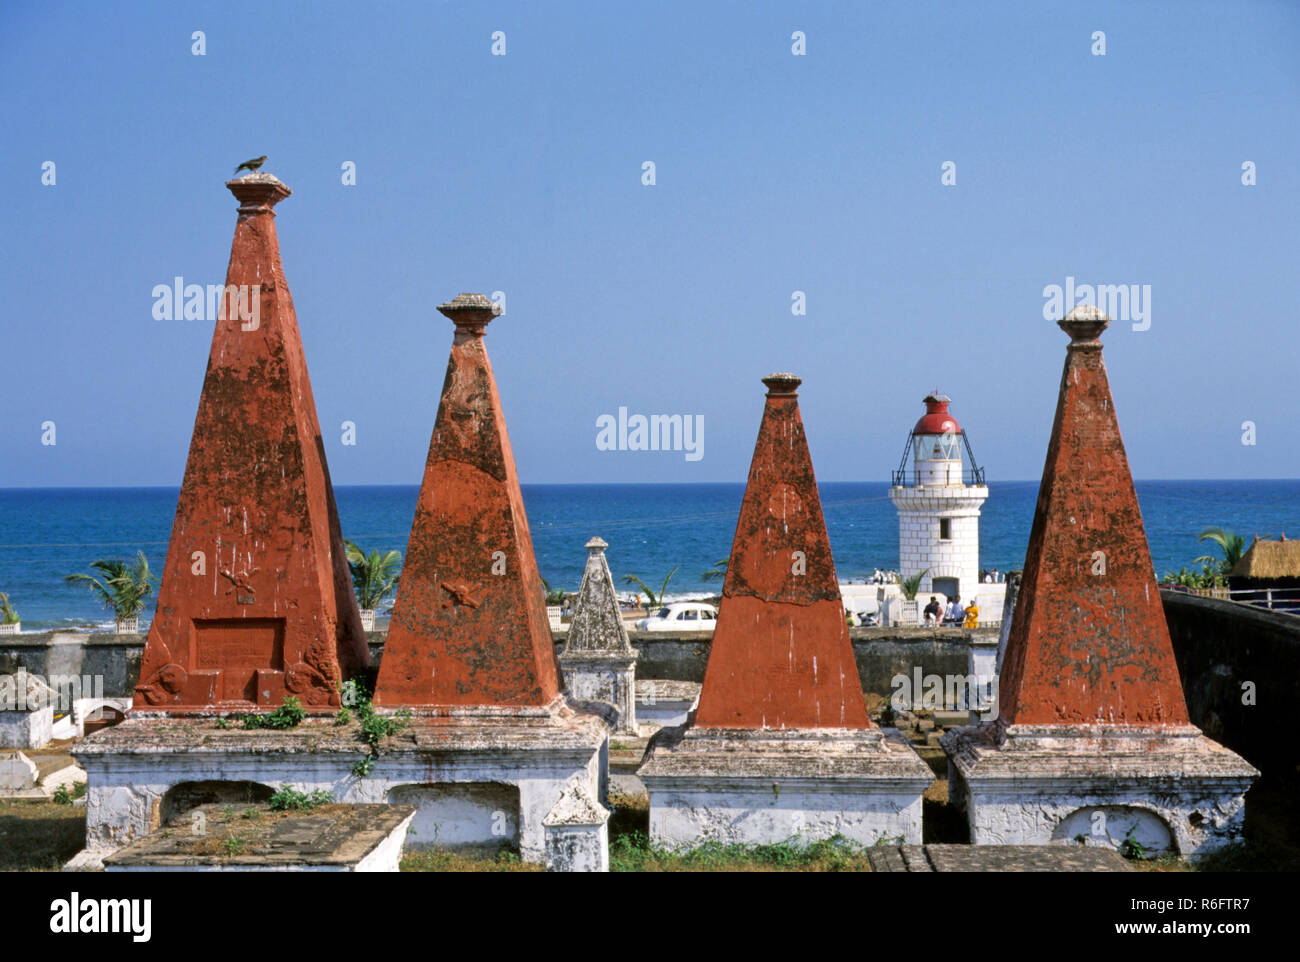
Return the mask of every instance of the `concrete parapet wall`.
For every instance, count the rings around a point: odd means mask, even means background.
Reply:
[[[137,681],[145,637],[141,634],[126,635],[50,632],[0,638],[0,674],[13,673],[22,667],[30,674],[46,676],[57,674],[103,676],[105,698],[130,697]],[[968,643],[973,632],[962,629],[851,628],[850,635],[864,691],[886,696],[892,691],[890,680],[896,674],[911,674],[918,665],[925,674],[952,675],[966,673]],[[658,633],[635,633],[630,637],[637,654],[636,670],[638,678],[702,682],[711,644],[711,632]],[[377,667],[382,657],[386,631],[368,632],[372,666]],[[556,650],[562,647],[563,633],[556,633]]]
[[[1300,752],[1284,713],[1300,701],[1300,617],[1176,591],[1160,591],[1191,720],[1211,738],[1234,750],[1264,772],[1290,772],[1300,763]],[[1253,683],[1253,704],[1246,704],[1247,683]]]
[[[84,633],[55,631],[0,637],[0,674],[13,674],[23,668],[27,673],[47,678],[54,676],[103,678],[103,696],[110,697],[131,695],[138,679],[145,638],[143,634]]]

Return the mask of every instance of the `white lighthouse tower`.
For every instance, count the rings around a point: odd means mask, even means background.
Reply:
[[[926,592],[973,599],[979,588],[979,548],[978,525],[980,509],[988,495],[983,470],[976,463],[965,432],[949,412],[950,397],[936,393],[924,397],[926,411],[910,433],[898,470],[893,474],[890,496],[899,513],[900,577],[907,578],[925,571],[917,598]]]

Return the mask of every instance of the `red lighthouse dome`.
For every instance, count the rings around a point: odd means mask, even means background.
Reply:
[[[925,396],[926,413],[916,423],[913,429],[913,435],[930,435],[956,433],[962,433],[962,428],[948,410],[952,399],[945,395],[932,394]]]

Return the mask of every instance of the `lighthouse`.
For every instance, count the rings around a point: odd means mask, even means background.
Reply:
[[[967,435],[949,410],[951,398],[936,392],[924,397],[926,411],[910,432],[898,469],[893,473],[890,494],[899,516],[900,577],[905,578],[924,572],[918,594],[931,593],[972,598],[979,584],[979,548],[978,525],[980,509],[988,495],[983,469],[977,465]]]

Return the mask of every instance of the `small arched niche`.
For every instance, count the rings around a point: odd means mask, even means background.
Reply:
[[[1053,841],[1071,841],[1092,846],[1111,848],[1126,855],[1140,855],[1144,857],[1177,853],[1177,846],[1169,826],[1163,818],[1149,809],[1122,805],[1098,805],[1075,810],[1058,824],[1052,835]]]
[[[268,802],[276,789],[251,781],[193,781],[179,783],[168,790],[161,799],[159,810],[159,824],[165,825],[176,821],[190,811],[204,805],[248,805]]]

